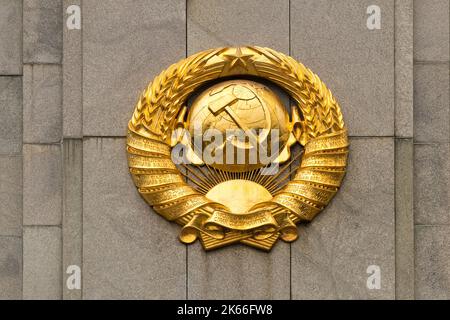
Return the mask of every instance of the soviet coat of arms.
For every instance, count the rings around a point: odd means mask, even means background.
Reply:
[[[347,133],[338,103],[317,75],[292,58],[268,48],[252,47],[210,49],[191,56],[171,66],[155,78],[141,95],[128,126],[127,147],[129,168],[138,191],[157,213],[181,226],[180,239],[183,243],[191,243],[199,239],[206,250],[236,243],[241,243],[265,250],[270,250],[278,238],[290,242],[297,239],[296,223],[312,220],[329,202],[338,190],[345,173],[348,150]],[[293,105],[286,105],[274,91],[276,85],[288,94]]]

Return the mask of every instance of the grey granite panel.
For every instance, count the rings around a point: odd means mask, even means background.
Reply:
[[[416,271],[415,269],[416,280],[415,285],[416,299],[450,299],[450,226],[416,226],[415,230],[416,256]]]
[[[416,64],[414,68],[414,139],[418,142],[450,142],[450,106],[449,93],[450,89],[449,85],[449,64],[440,64],[436,65],[424,64]]]
[[[450,205],[449,201],[450,197],[450,145],[448,144],[419,144],[415,145],[415,171],[414,200],[415,220],[416,224],[450,224]]]
[[[415,60],[426,61],[449,61],[449,0],[414,0],[414,56]]]
[[[348,170],[340,190],[330,205],[310,223],[300,226],[299,239],[292,244],[292,299],[393,299],[395,295],[395,255],[394,156],[394,142],[392,138],[352,138],[350,148]],[[366,270],[372,265],[380,267],[381,289],[368,289],[367,282],[369,275]]]
[[[376,2],[381,10],[381,30],[368,30],[366,8],[375,3],[371,0],[319,0],[315,1],[303,0],[291,2],[291,53],[293,57],[301,61],[321,78],[332,92],[340,104],[351,136],[394,136],[394,1],[388,0],[380,0]]]
[[[414,154],[414,147],[412,139],[396,139],[395,144],[395,235],[396,248],[395,252],[396,258],[395,269],[396,299],[403,300],[408,299],[414,299],[414,221],[413,198]]]
[[[25,143],[49,143],[60,142],[62,135],[62,80],[61,67],[57,65],[24,65],[23,92],[23,127],[24,125],[23,138]]]
[[[280,241],[280,243],[276,244],[270,253],[263,252],[243,245],[237,245],[209,252],[205,252],[199,243],[189,247],[188,264],[188,299],[290,299],[290,270],[289,245]]]
[[[76,29],[69,29],[65,23],[63,27],[63,133],[64,137],[82,137],[82,30]],[[64,0],[63,4],[65,21],[75,13],[65,11],[71,6],[78,5],[81,9],[81,0]]]
[[[52,226],[32,226],[28,227],[24,227],[23,240],[23,299],[62,299],[62,270],[61,266],[62,256],[62,246],[61,231],[60,227]]]
[[[63,236],[63,262],[64,280],[65,284],[63,288],[63,298],[72,300],[81,298],[81,290],[75,289],[69,289],[66,284],[68,278],[71,274],[66,273],[67,267],[75,265],[82,268],[82,226],[83,210],[82,212],[83,197],[82,178],[83,144],[81,140],[66,139],[63,145],[63,159],[64,181],[63,192],[64,190],[64,202],[62,228]]]
[[[22,239],[19,237],[10,237],[0,236],[0,300],[10,299],[19,300],[22,298]]]
[[[413,45],[413,0],[402,0],[400,1],[395,1],[395,135],[399,137],[413,137]]]
[[[22,81],[21,77],[0,77],[0,154],[5,154],[20,153],[22,148]]]
[[[23,59],[24,63],[61,63],[62,47],[62,0],[23,0]]]
[[[140,196],[135,187],[129,172],[126,158],[125,139],[107,138],[89,138],[84,140],[83,147],[83,292],[83,298],[90,299],[106,298],[111,299],[184,299],[186,291],[186,248],[177,239],[180,227],[165,220],[151,209]]]
[[[186,41],[185,1],[171,0],[155,0],[150,6],[148,1],[117,0],[109,1],[85,0],[83,6],[83,134],[90,136],[125,136],[127,124],[130,119],[135,105],[140,94],[155,76],[170,65],[185,57]]]
[[[15,75],[22,74],[22,1],[12,0],[0,0],[0,75]]]
[[[226,46],[252,45],[265,46],[281,51],[285,53],[289,53],[289,0],[276,1],[266,0],[237,0],[225,1],[217,0],[209,1],[193,0],[188,2],[187,6],[188,30],[187,34],[188,42],[188,52],[189,54],[215,47]]]
[[[60,145],[31,145],[25,144],[23,150],[23,225],[60,225],[62,213],[62,164],[61,149]]]
[[[11,156],[0,156],[0,236],[22,236],[22,156],[16,155]]]

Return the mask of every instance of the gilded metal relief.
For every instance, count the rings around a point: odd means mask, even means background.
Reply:
[[[269,48],[251,47],[210,49],[193,55],[171,66],[155,78],[141,95],[128,126],[127,147],[129,168],[138,191],[157,213],[181,226],[180,240],[187,244],[200,239],[204,248],[208,250],[236,243],[240,243],[269,251],[279,238],[290,243],[298,238],[296,223],[312,220],[330,201],[337,192],[345,173],[348,150],[347,133],[339,105],[318,76],[292,58]],[[261,79],[277,85],[286,91],[294,103],[289,112],[275,92],[261,81]],[[187,102],[191,96],[193,101],[189,107]]]

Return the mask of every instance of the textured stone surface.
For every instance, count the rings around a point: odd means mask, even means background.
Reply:
[[[366,11],[368,6],[374,4],[371,0],[323,0],[313,1],[304,0],[291,2],[291,53],[293,57],[301,61],[321,78],[332,92],[340,104],[351,136],[393,136],[394,129],[394,2],[389,0],[377,1],[377,5],[381,8],[382,15],[381,30],[369,30],[366,25],[367,17]]]
[[[23,0],[23,57],[24,63],[61,63],[62,35],[62,0]]]
[[[351,140],[348,170],[342,186],[335,198],[324,211],[317,216],[310,224],[300,226],[299,239],[292,244],[291,252],[292,278],[292,299],[393,299],[395,295],[395,252],[394,223],[395,219],[394,202],[394,143],[392,138],[355,138]],[[366,285],[369,276],[366,272],[369,265],[378,265],[381,271],[381,289],[368,289]]]
[[[84,274],[83,287],[83,297],[87,299],[107,298],[142,299],[184,299],[186,291],[186,248],[177,239],[180,227],[165,220],[153,212],[138,193],[132,181],[128,168],[125,149],[125,139],[103,138],[88,138],[83,141],[83,270]]]
[[[1,29],[0,38],[0,75],[15,75],[22,74],[22,1],[0,0],[0,31]]]
[[[279,242],[269,254],[241,245],[232,246],[210,252],[205,252],[199,243],[189,247],[188,264],[188,299],[289,299],[290,293],[290,275],[289,244]]]
[[[415,60],[426,61],[449,61],[449,0],[414,0],[414,56]]]
[[[413,47],[413,0],[403,0],[401,1],[395,1],[395,135],[398,137],[413,137]]]
[[[412,139],[396,139],[395,144],[395,239],[396,244],[395,249],[396,263],[395,261],[396,270],[395,275],[396,299],[414,299],[414,221],[413,198],[414,155],[414,147]]]
[[[415,77],[414,86],[414,139],[418,142],[449,142],[450,136],[450,115],[449,84],[449,64],[428,65],[416,64],[414,68]]]
[[[62,89],[61,91],[62,82],[61,67],[57,65],[24,65],[23,93],[23,122],[24,126],[23,135],[24,142],[29,143],[52,143],[61,141],[62,131]]]
[[[61,225],[62,200],[62,180],[61,149],[59,145],[24,145],[23,152],[23,225]]]
[[[20,153],[22,145],[22,81],[20,77],[0,77],[0,154]]]
[[[83,157],[82,140],[69,140],[64,140],[63,151],[64,185],[63,189],[64,191],[63,229],[63,260],[64,282],[66,282],[69,275],[65,272],[70,265],[76,265],[82,268],[82,220],[83,216],[82,207],[83,200],[82,179],[82,165]],[[69,290],[66,285],[63,288],[63,295],[64,299],[81,299],[81,290],[75,289]]]
[[[63,30],[63,116],[63,133],[64,137],[82,137],[82,48],[82,31],[77,29],[68,29],[64,23]],[[63,0],[64,14],[66,21],[72,13],[68,14],[65,10],[72,5],[77,5],[81,7],[81,0]]]
[[[289,53],[289,0],[275,1],[265,0],[261,1],[251,0],[241,0],[223,1],[217,0],[205,2],[197,0],[188,1],[187,9],[188,25],[188,54],[192,54],[198,51],[221,46],[255,45],[262,46],[267,46],[285,53]]]
[[[186,47],[185,12],[185,1],[163,0],[153,1],[151,6],[146,0],[135,1],[127,0],[101,1],[91,0],[83,2],[83,62],[83,131],[85,135],[112,136],[125,136],[127,125],[139,95],[153,78],[163,69],[185,56]]]
[[[62,283],[61,252],[62,250],[61,231],[60,227],[44,226],[46,227],[36,226],[24,227],[23,240],[23,299],[61,299],[62,295]]]
[[[415,218],[416,224],[450,224],[450,149],[448,142],[447,144],[423,144],[415,145],[415,179],[414,198]]]
[[[22,157],[19,155],[14,155],[12,156],[0,156],[0,236],[22,236]]]
[[[13,299],[17,300],[22,298],[22,239],[18,237],[10,237],[0,236],[0,300],[9,299]]]
[[[416,299],[450,299],[450,226],[416,226],[415,230],[416,256],[416,268],[415,272],[416,276],[415,289],[416,295]]]

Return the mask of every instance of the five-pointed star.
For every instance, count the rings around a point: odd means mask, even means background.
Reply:
[[[237,49],[236,47],[236,52],[233,54],[224,54],[225,59],[229,61],[230,61],[229,69],[231,69],[238,65],[240,65],[245,68],[246,68],[252,54],[243,54],[241,50],[242,49],[238,47]]]

